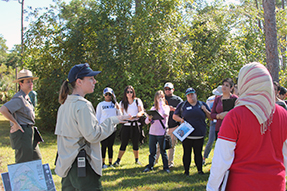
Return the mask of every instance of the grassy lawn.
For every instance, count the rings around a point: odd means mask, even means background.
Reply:
[[[183,176],[184,169],[182,163],[182,146],[179,142],[176,147],[175,167],[171,168],[171,173],[168,174],[162,170],[162,162],[160,157],[159,163],[155,165],[155,170],[147,173],[142,173],[145,165],[147,165],[149,152],[147,143],[146,143],[140,147],[140,160],[142,166],[134,164],[134,158],[131,145],[129,145],[126,152],[121,161],[121,166],[113,169],[109,168],[103,170],[103,175],[101,179],[104,190],[194,190],[198,191],[205,190],[209,174],[209,170],[211,165],[211,159],[207,159],[207,165],[203,167],[204,175],[198,175],[194,162],[192,161],[190,169],[190,177]],[[14,163],[14,151],[11,149],[9,137],[9,123],[0,113],[0,173],[7,172],[7,165]],[[61,178],[54,173],[55,164],[54,163],[57,147],[56,149],[56,136],[50,132],[44,132],[39,128],[46,143],[40,143],[40,148],[42,155],[42,164],[49,163],[57,190],[61,190]],[[118,141],[114,146],[114,161],[116,160],[120,144]],[[0,190],[3,190],[2,179],[0,185]]]

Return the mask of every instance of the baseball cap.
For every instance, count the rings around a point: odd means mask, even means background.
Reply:
[[[222,95],[223,94],[222,89],[222,85],[219,85],[219,86],[211,92],[215,95]]]
[[[77,80],[79,78],[90,76],[95,76],[100,73],[102,72],[100,71],[93,71],[90,67],[88,63],[83,63],[85,64],[80,64],[73,66],[71,70],[69,72],[68,77],[69,83],[73,82]]]
[[[114,97],[114,92],[112,88],[106,87],[103,91],[103,95],[107,94],[105,93],[111,93]]]
[[[187,95],[191,93],[196,93],[196,92],[191,86],[189,89],[188,87],[185,93],[185,95]]]
[[[174,89],[174,87],[172,83],[171,82],[167,82],[166,84],[165,82],[164,88],[169,87],[167,88]]]

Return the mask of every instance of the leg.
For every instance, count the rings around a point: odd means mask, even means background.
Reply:
[[[185,171],[185,174],[188,175],[189,175],[189,169],[191,161],[191,153],[192,141],[191,139],[187,139],[187,138],[182,142],[183,148],[183,163]]]
[[[158,142],[157,144],[156,148],[157,147],[156,151],[156,155],[155,164],[159,162],[158,161],[160,154],[160,147]]]
[[[10,132],[11,146],[15,149],[15,159],[16,163],[31,161],[32,161],[34,156],[33,139],[34,134],[33,132],[33,128],[31,127],[22,127],[24,131],[24,133],[23,133],[19,130],[11,134]],[[36,147],[35,145],[35,149],[39,149]]]
[[[150,153],[149,158],[149,165],[148,165],[150,169],[152,169],[154,165],[155,161],[156,156],[155,158],[155,156],[157,151],[156,152],[157,146],[157,136],[151,135],[149,135],[149,149]]]
[[[210,123],[209,134],[208,143],[206,145],[204,153],[204,157],[203,159],[209,158],[208,157],[210,152],[212,148],[213,143],[215,139],[215,128],[216,122],[211,121]]]
[[[103,161],[102,162],[104,166],[105,163],[106,149],[107,148],[108,140],[109,139],[104,139],[106,140],[101,141],[101,149],[102,157]]]
[[[121,130],[121,144],[120,149],[118,155],[118,157],[116,161],[113,165],[115,166],[119,166],[120,161],[125,152],[126,148],[126,147],[128,144],[128,143],[130,136],[130,128],[131,128],[130,126],[126,126],[122,125]]]
[[[164,136],[157,136],[158,141],[160,146],[160,152],[162,157],[163,167],[164,170],[169,169],[168,163],[168,159],[167,155],[166,150],[163,149],[164,143]]]
[[[140,136],[139,129],[137,127],[133,127],[132,130],[133,131],[132,134],[133,136],[132,137],[133,151],[135,159],[135,162],[141,164],[138,162],[139,154],[139,140]]]
[[[177,138],[174,136],[173,131],[179,126],[177,126],[173,128],[169,128],[167,132],[171,137],[172,141],[172,148],[168,150],[168,165],[172,165],[174,164],[173,159],[174,161],[175,146],[177,142]]]
[[[204,141],[204,138],[200,139],[194,139],[193,141],[194,157],[195,163],[197,167],[197,169],[199,173],[202,172],[202,149]]]
[[[109,139],[108,144],[108,150],[109,160],[109,164],[112,164],[113,152],[113,147],[115,139],[116,133],[115,131],[113,134],[112,132],[112,135],[107,139]]]

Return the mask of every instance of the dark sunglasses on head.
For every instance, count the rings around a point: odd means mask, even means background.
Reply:
[[[112,96],[112,94],[110,93],[106,93],[105,96]]]
[[[128,91],[125,93],[129,94],[127,93],[131,93],[132,95],[133,91]]]
[[[171,91],[171,88],[164,88],[165,91]]]

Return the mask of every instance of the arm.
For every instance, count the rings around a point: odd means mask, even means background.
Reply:
[[[100,122],[101,116],[102,111],[100,106],[101,104],[100,102],[97,106],[96,111],[96,117],[99,122]]]
[[[162,99],[159,103],[160,111],[163,116],[164,117],[168,116],[170,112],[170,107],[166,107],[163,105],[163,101]]]
[[[138,103],[138,111],[139,111],[136,116],[139,118],[140,117],[144,114],[144,110],[142,101],[138,98],[137,97]]]
[[[217,114],[216,109],[218,102],[219,99],[217,97],[214,101],[213,106],[211,111],[211,115],[210,115],[212,119],[217,119],[216,116]]]
[[[202,105],[201,109],[204,111],[208,119],[212,120],[211,117],[211,112],[204,106],[206,105]]]
[[[10,113],[8,109],[4,104],[0,109],[0,111],[6,119],[7,118],[11,123],[12,121],[13,125],[10,130],[10,133],[13,133],[19,130],[20,129],[23,133],[24,131],[20,125],[18,123],[11,113]]]
[[[212,162],[212,164],[208,181],[206,189],[208,191],[215,191],[219,190],[219,187],[223,179],[225,173],[230,167],[233,161],[234,157],[234,151],[236,144],[237,143],[225,140],[219,138],[216,143],[214,152],[214,156]]]
[[[178,122],[183,123],[184,121],[185,120],[178,115],[177,114],[173,114],[173,119]]]

